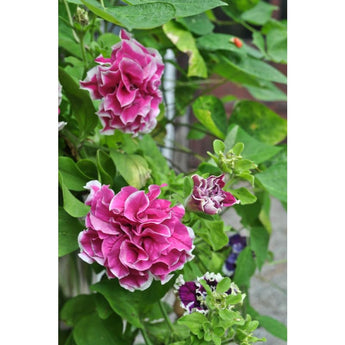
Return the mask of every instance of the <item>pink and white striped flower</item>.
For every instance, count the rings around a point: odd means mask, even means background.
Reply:
[[[192,176],[194,184],[193,190],[191,195],[187,201],[187,208],[192,211],[203,212],[211,215],[220,213],[223,208],[231,206],[240,202],[229,192],[227,192],[222,189],[225,185],[224,179],[224,175],[216,176],[211,175],[205,179],[196,174]]]
[[[88,72],[85,80],[80,82],[81,88],[88,90],[92,98],[101,100],[97,114],[103,125],[102,134],[113,134],[115,129],[119,129],[126,133],[131,133],[136,136],[139,133],[149,133],[156,125],[156,118],[159,113],[159,105],[162,100],[162,95],[159,88],[164,67],[161,56],[157,50],[152,48],[146,48],[134,39],[126,32],[126,31],[121,30],[120,35],[121,41],[112,47],[112,53],[110,58],[106,58],[101,55],[94,60],[100,65],[93,68]]]
[[[97,181],[91,181],[86,186],[90,193],[85,203],[91,206],[90,212],[87,214],[85,222],[87,229],[80,233],[78,239],[81,250],[79,256],[88,263],[96,262],[105,267],[108,278],[118,278],[121,286],[131,291],[147,289],[151,284],[153,279],[159,280],[164,284],[173,276],[171,272],[181,268],[185,263],[193,258],[192,254],[194,234],[192,229],[185,226],[181,221],[185,209],[181,206],[170,207],[170,201],[158,198],[162,186],[154,185],[149,186],[148,194],[131,186],[123,187],[117,195],[106,185],[102,185]]]

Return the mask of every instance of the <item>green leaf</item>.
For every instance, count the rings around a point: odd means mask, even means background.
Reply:
[[[142,138],[140,142],[140,149],[144,152],[145,156],[147,156],[151,157],[159,168],[162,173],[167,174],[168,174],[170,169],[167,163],[167,161],[162,154],[156,143],[150,134],[145,134]]]
[[[244,143],[244,148],[242,154],[243,157],[252,161],[257,164],[259,164],[271,158],[283,149],[280,147],[272,146],[257,140],[244,131],[240,126],[233,124],[229,128],[229,130],[224,142],[225,144],[225,151],[227,151],[237,143]]]
[[[222,171],[216,166],[212,164],[205,162],[203,162],[199,165],[198,170],[201,174],[198,175],[204,174],[211,175],[213,175],[218,176],[222,174]]]
[[[177,21],[190,31],[198,35],[204,35],[208,34],[212,32],[214,28],[214,25],[209,19],[205,13],[201,13],[196,15],[188,17],[180,18],[177,19]]]
[[[213,141],[213,149],[216,154],[219,154],[220,152],[224,152],[225,148],[224,142],[220,140],[217,139]]]
[[[195,116],[200,122],[203,125],[211,132],[216,136],[222,139],[224,139],[226,131],[226,127],[227,121],[225,109],[223,103],[216,97],[211,95],[207,95],[198,97],[192,105],[193,111]]]
[[[265,41],[263,35],[258,31],[256,31],[252,33],[252,43],[256,45],[259,49],[263,56],[266,56],[265,45]]]
[[[216,292],[221,294],[229,290],[231,282],[230,278],[226,277],[219,282],[218,283],[216,287]]]
[[[59,172],[62,174],[66,187],[71,190],[76,191],[80,191],[84,190],[84,187],[89,180],[87,176],[85,176],[74,161],[69,157],[60,156],[58,159]]]
[[[260,324],[260,326],[264,327],[265,329],[273,335],[283,340],[287,341],[287,329],[285,325],[279,321],[271,317],[259,314],[255,309],[248,305],[247,308],[249,314],[254,318],[258,320]]]
[[[113,161],[108,154],[103,151],[99,150],[97,152],[97,164],[100,175],[100,179],[102,184],[105,184],[112,185],[113,183],[116,172],[116,169]]]
[[[58,256],[60,257],[70,253],[78,249],[79,247],[77,239],[79,234],[85,227],[80,223],[78,219],[72,217],[60,206],[58,212],[59,216],[58,225]]]
[[[287,99],[287,95],[280,89],[277,86],[270,82],[266,81],[262,81],[260,82],[261,86],[260,87],[254,86],[245,86],[246,88],[253,97],[259,100],[266,101],[286,101]]]
[[[66,95],[70,102],[72,107],[73,113],[78,123],[80,131],[80,138],[83,139],[90,134],[95,127],[98,121],[98,118],[95,114],[96,110],[90,98],[88,91],[80,89],[79,85],[77,84],[69,74],[60,67],[59,68],[59,80]]]
[[[256,5],[260,0],[233,0],[233,4],[235,5],[235,10],[237,9],[238,11],[243,12],[248,10]],[[232,10],[232,6],[229,6]]]
[[[208,322],[206,316],[200,313],[194,313],[185,315],[178,319],[178,324],[183,325],[188,327],[193,334],[198,335],[203,333],[203,329],[202,325],[207,322]]]
[[[115,164],[118,171],[128,184],[138,189],[142,188],[146,183],[147,180],[150,176],[150,171],[147,163],[145,159],[141,156],[134,154],[123,154],[113,150],[110,152],[110,156]]]
[[[77,217],[76,218],[85,216],[89,211],[90,210],[90,206],[88,206],[83,203],[74,196],[69,190],[64,183],[61,173],[59,173],[59,182],[62,189],[63,199],[63,207],[67,213],[73,217]]]
[[[205,224],[200,229],[196,230],[197,234],[201,236],[205,241],[211,245],[212,249],[216,251],[221,249],[228,244],[228,238],[224,230],[224,225],[223,221],[221,221],[213,220],[209,221],[205,219],[202,219],[202,224]]]
[[[266,23],[262,29],[261,32],[266,35],[267,55],[274,61],[280,63],[287,63],[287,26],[280,21],[278,21],[272,19]]]
[[[112,316],[105,320],[100,319],[96,312],[82,317],[75,326],[73,332],[73,336],[75,341],[77,345],[122,345],[129,344],[121,337],[122,331],[122,320],[114,314]]]
[[[283,202],[287,203],[287,161],[281,162],[273,165],[268,168],[260,173],[255,175],[259,181],[270,194],[278,199]]]
[[[175,16],[175,8],[171,4],[163,2],[146,2],[141,4],[129,6],[117,6],[109,8],[102,7],[102,5],[96,0],[81,0],[90,10],[100,17],[112,23],[126,27],[130,30],[135,29],[149,29],[160,26],[167,22]]]
[[[159,300],[164,296],[174,283],[173,279],[164,285],[163,285],[158,281],[153,281],[149,289],[142,291],[137,291],[131,292],[120,286],[117,280],[114,279],[110,280],[106,279],[91,286],[91,290],[101,293],[107,300],[112,308],[116,313],[136,327],[140,328],[144,327],[140,317],[142,312],[151,305]]]
[[[61,310],[60,317],[68,326],[73,326],[82,318],[86,315],[95,312],[94,296],[92,295],[81,294],[70,299],[64,304]]]
[[[199,37],[196,41],[197,45],[200,50],[211,51],[223,50],[237,53],[238,54],[246,55],[245,51],[243,48],[239,48],[234,45],[231,41],[236,36],[220,33],[212,33]]]
[[[193,186],[194,186],[192,178],[189,176],[185,176],[184,179],[183,189],[184,197],[186,198],[191,194],[193,190]]]
[[[194,76],[196,77],[207,78],[207,68],[205,62],[196,46],[195,40],[193,36],[189,31],[184,29],[183,26],[175,22],[171,21],[163,25],[163,30],[167,36],[176,47],[181,51],[185,53],[189,56],[188,63],[188,77]]]
[[[242,13],[241,18],[246,21],[252,24],[257,25],[263,25],[270,19],[273,12],[273,11],[277,9],[279,7],[263,2],[264,1],[259,1],[256,6]]]
[[[229,192],[235,196],[240,202],[241,205],[245,205],[254,203],[257,199],[257,197],[249,192],[245,187],[239,187],[241,188],[233,189],[229,189]]]
[[[252,254],[252,249],[248,246],[242,250],[239,255],[236,262],[236,268],[234,278],[235,283],[240,287],[243,286],[249,287],[250,283],[250,279],[253,274],[254,274],[256,267],[255,261]]]
[[[217,0],[187,0],[189,1],[183,0],[166,0],[165,2],[173,5],[176,10],[176,17],[185,17],[195,15],[216,7],[221,6],[227,5],[225,2]],[[154,2],[158,2],[155,0],[129,0],[128,2],[132,4],[144,4]]]
[[[230,118],[230,124],[237,124],[250,135],[258,140],[270,145],[274,145],[285,139],[287,132],[287,121],[261,103],[253,101],[243,100],[236,104]]]
[[[227,64],[227,66],[231,66],[244,73],[250,76],[264,80],[274,82],[286,84],[287,80],[286,76],[277,69],[261,60],[251,56],[246,56],[243,54],[239,54],[229,53],[225,52],[221,58],[221,61]]]
[[[98,172],[96,164],[91,160],[89,159],[81,159],[76,163],[78,167],[82,172],[85,176],[87,176],[89,180],[97,180],[98,178]]]
[[[269,239],[270,237],[266,229],[262,227],[255,227],[250,229],[250,246],[255,253],[256,257],[257,266],[260,271],[262,267],[266,260],[268,249]]]

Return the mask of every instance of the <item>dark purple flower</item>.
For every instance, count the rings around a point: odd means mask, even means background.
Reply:
[[[197,281],[184,282],[182,275],[178,277],[174,286],[175,290],[179,297],[181,302],[181,307],[186,310],[186,315],[195,311],[206,314],[208,310],[205,301],[207,294],[205,288],[201,285],[200,280],[204,279],[209,287],[210,287],[212,292],[216,290],[217,283],[223,279],[222,275],[218,274],[212,273],[207,272],[203,277],[197,279]],[[232,290],[231,288],[225,293],[230,294]]]
[[[247,238],[238,234],[235,234],[229,238],[229,247],[230,245],[232,249],[232,253],[234,253],[238,254],[246,247],[247,243]]]
[[[193,190],[192,194],[187,201],[187,208],[192,211],[198,211],[206,213],[211,215],[215,214],[220,213],[223,208],[231,206],[239,202],[231,193],[227,192],[222,189],[225,185],[224,178],[224,174],[217,177],[212,175],[207,178],[203,178],[198,175],[193,175],[192,177],[194,184]]]
[[[225,262],[223,266],[222,272],[226,275],[230,277],[234,274],[236,267],[236,263],[238,256],[243,249],[247,246],[247,238],[238,234],[235,234],[229,238],[229,245],[231,248],[231,252]]]

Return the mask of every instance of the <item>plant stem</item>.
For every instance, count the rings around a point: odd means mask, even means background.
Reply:
[[[145,327],[144,327],[140,329],[142,334],[145,341],[145,344],[148,345],[153,345],[150,339],[149,338],[147,333]]]
[[[70,10],[66,0],[63,0],[67,13],[69,20],[70,25],[73,27],[74,25]],[[79,39],[75,31],[74,30],[73,28],[72,31],[73,35],[75,39],[79,44]]]
[[[173,326],[169,317],[167,313],[161,300],[159,300],[158,303],[163,316],[169,328],[173,335],[174,331],[175,333]]]
[[[84,39],[83,41],[84,33],[81,33],[79,37],[80,39],[80,45],[81,49],[82,57],[84,64],[84,69],[83,76],[84,78],[87,72],[88,68],[88,66],[85,52]]]

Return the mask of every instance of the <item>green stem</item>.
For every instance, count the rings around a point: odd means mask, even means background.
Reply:
[[[73,27],[74,27],[74,25],[70,10],[66,0],[63,0],[67,13],[70,25]],[[77,35],[73,29],[72,30],[73,35],[75,39],[79,44],[79,39]]]
[[[161,300],[159,300],[158,303],[163,316],[172,334],[175,333],[173,326],[169,317],[167,313]]]
[[[145,344],[148,345],[153,345],[150,339],[149,338],[147,333],[145,327],[144,327],[140,329],[142,334],[145,341]]]
[[[84,78],[87,72],[88,68],[88,66],[85,52],[84,39],[83,41],[84,33],[81,33],[79,37],[80,39],[80,45],[81,49],[82,57],[84,64],[84,69],[83,76]]]

